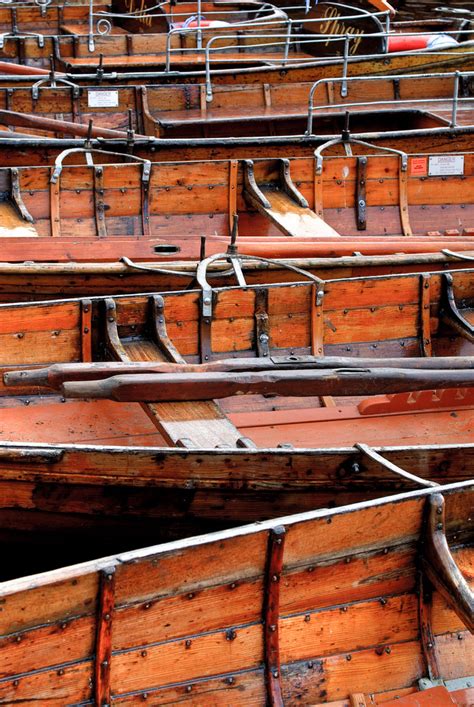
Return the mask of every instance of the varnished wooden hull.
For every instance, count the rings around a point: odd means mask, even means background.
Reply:
[[[456,443],[467,443],[473,440],[472,409],[474,402],[469,381],[456,389],[421,392],[419,388],[389,390],[361,388],[359,393],[349,392],[345,383],[331,394],[313,387],[309,398],[301,388],[268,396],[257,390],[250,396],[228,394],[220,403],[208,401],[223,395],[211,394],[189,403],[167,402],[180,399],[170,395],[159,403],[122,402],[70,400],[66,382],[83,380],[76,370],[72,377],[48,378],[44,372],[13,376],[9,371],[54,364],[102,361],[143,362],[141,366],[172,360],[179,362],[177,373],[186,372],[186,365],[231,359],[242,362],[269,363],[269,373],[275,359],[280,368],[285,360],[297,367],[305,366],[305,355],[350,357],[338,366],[380,364],[388,357],[400,359],[439,356],[471,356],[473,346],[469,331],[472,272],[459,270],[450,275],[440,272],[304,283],[294,283],[213,290],[213,309],[207,323],[200,313],[201,292],[191,291],[147,295],[0,306],[0,327],[3,343],[1,364],[4,374],[0,413],[2,439],[21,443],[34,440],[39,443],[99,443],[154,446],[173,445],[203,448],[254,443],[261,449],[286,444],[305,448],[311,438],[313,446],[340,447],[359,441],[373,445]],[[461,310],[457,315],[446,308],[451,294]],[[100,387],[82,395],[88,398],[106,397]],[[114,382],[118,372],[96,375]],[[449,383],[437,383],[424,387],[449,388]],[[268,349],[262,349],[261,334],[267,336]]]
[[[6,702],[42,700],[65,705],[91,701],[134,704],[147,699],[154,703],[203,702],[263,705],[279,697],[287,703],[320,704],[370,695],[375,704],[417,691],[418,681],[433,671],[447,681],[472,675],[472,637],[465,625],[469,620],[458,599],[469,600],[467,581],[472,581],[472,523],[465,524],[472,511],[472,483],[462,486],[441,487],[438,494],[431,489],[334,510],[326,509],[106,558],[56,571],[0,584],[0,595],[3,600],[0,697]],[[432,569],[440,557],[452,557],[464,584],[448,595]],[[435,533],[447,538],[450,547],[439,557],[428,544]],[[442,530],[429,530],[435,518]]]
[[[0,107],[8,112],[0,114],[1,123],[15,126],[16,132],[55,136],[53,123],[47,131],[48,121],[62,117],[55,134],[59,137],[87,134],[89,118],[93,120],[92,136],[98,135],[98,129],[124,131],[132,127],[138,135],[150,135],[162,138],[272,137],[277,136],[303,136],[308,129],[314,140],[307,145],[315,144],[317,135],[342,134],[344,110],[351,113],[349,125],[352,134],[370,133],[384,140],[384,133],[396,133],[390,138],[392,146],[410,151],[409,140],[416,144],[417,151],[425,150],[426,132],[433,128],[448,128],[453,118],[453,97],[461,88],[462,100],[455,109],[457,126],[466,127],[474,123],[469,96],[472,92],[471,74],[444,74],[439,77],[435,74],[424,78],[389,78],[348,80],[344,87],[347,95],[342,95],[343,82],[336,80],[324,82],[313,90],[311,102],[314,107],[312,124],[308,126],[309,98],[313,83],[299,83],[223,86],[215,86],[209,97],[203,87],[178,85],[119,86],[110,93],[110,89],[92,85],[74,93],[69,86],[50,87],[46,81],[38,87],[34,96],[31,88],[0,88]],[[457,150],[464,149],[461,133],[454,131],[452,135],[446,135],[446,144],[455,139]],[[222,157],[225,145],[209,145],[211,159]],[[407,142],[404,147],[395,134],[405,131],[417,131],[406,135]],[[167,153],[158,144],[153,145],[162,160]],[[229,145],[238,158],[239,142]],[[299,150],[299,141],[295,140],[292,149]],[[28,119],[32,113],[35,121],[29,126]],[[259,157],[261,153],[255,152],[244,156]],[[434,145],[437,131],[431,130]],[[261,148],[255,139],[251,147]],[[272,142],[266,139],[263,149]],[[41,131],[41,120],[46,124]],[[202,151],[196,158],[203,159]]]
[[[97,166],[70,166],[63,163],[69,153],[64,153],[56,167],[5,168],[1,174],[2,188],[9,196],[2,204],[2,259],[13,262],[24,261],[26,245],[29,259],[36,261],[91,261],[114,261],[125,255],[135,261],[162,258],[199,259],[202,237],[206,237],[206,254],[224,252],[238,216],[238,246],[245,254],[268,257],[307,257],[386,254],[438,252],[443,249],[472,250],[473,208],[471,196],[474,164],[471,152],[455,156],[450,177],[443,173],[444,156],[407,156],[405,169],[400,156],[353,144],[360,152],[354,157],[324,155],[324,146],[320,147],[321,158],[292,158],[169,163],[150,163],[130,156],[128,164],[109,164],[109,160],[121,160],[121,156],[92,152]],[[362,187],[357,179],[366,153],[367,176]],[[73,151],[71,157],[84,159],[84,151]],[[145,167],[148,177],[142,179]]]

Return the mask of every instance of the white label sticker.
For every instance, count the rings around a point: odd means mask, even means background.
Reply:
[[[118,107],[119,103],[119,98],[117,90],[106,90],[102,91],[96,90],[88,90],[88,107]]]
[[[429,170],[428,172],[429,176],[445,176],[464,175],[464,155],[436,155],[429,157]]]

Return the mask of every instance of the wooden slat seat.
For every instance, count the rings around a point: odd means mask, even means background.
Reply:
[[[75,23],[68,23],[60,25],[60,34],[73,35],[84,36],[89,34],[89,27],[87,22],[79,22]],[[111,30],[109,34],[114,35],[126,35],[127,31],[120,27],[116,26],[112,26]]]
[[[272,54],[268,53],[263,54],[253,53],[243,54],[245,53],[234,53],[213,54],[212,58],[213,64],[248,64],[252,65],[263,64],[270,64],[276,61],[281,61],[282,57],[281,53]],[[166,62],[165,52],[130,56],[123,55],[111,56],[103,56],[103,66],[132,66],[145,65],[164,66]],[[205,65],[205,57],[196,53],[187,52],[183,55],[171,54],[171,65],[182,64]],[[77,67],[96,67],[99,62],[99,57],[69,57],[63,60],[65,64]],[[311,57],[305,54],[294,54],[291,59],[297,58],[303,61],[310,61]]]
[[[305,118],[307,115],[307,105],[293,105],[270,107],[261,106],[246,110],[244,114],[238,108],[211,110],[180,110],[168,111],[155,117],[163,127],[169,128],[192,124],[195,125],[203,125],[224,122],[242,122],[260,120],[282,121],[291,118]]]

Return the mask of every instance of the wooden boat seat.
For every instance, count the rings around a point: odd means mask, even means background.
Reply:
[[[25,221],[18,213],[14,206],[9,202],[0,202],[0,237],[11,237],[12,235],[15,237],[37,237],[38,235],[36,228],[30,223]]]
[[[296,106],[292,104],[287,106],[280,106],[276,107],[270,106],[261,106],[246,110],[245,115],[240,108],[220,109],[215,111],[194,109],[190,110],[174,110],[161,114],[155,119],[165,128],[172,128],[190,124],[197,125],[205,125],[223,122],[243,122],[261,120],[288,120],[288,118],[305,118],[308,112],[307,105]]]
[[[214,448],[220,446],[236,446],[237,440],[243,436],[224,414],[213,400],[207,401],[171,402],[143,404],[142,407],[167,441],[173,445],[188,447]],[[113,358],[123,361],[170,361],[186,364],[168,337],[163,313],[164,303],[160,296],[151,297],[150,305],[151,315],[150,330],[155,332],[154,338],[136,337],[121,340],[118,330],[118,320],[116,302],[112,299],[107,300],[107,311],[108,349]]]
[[[74,23],[65,23],[60,26],[60,33],[67,35],[87,36],[89,32],[88,22],[76,22]],[[114,25],[111,29],[109,35],[126,35],[127,31],[120,27]]]
[[[265,216],[285,235],[299,237],[340,237],[339,233],[313,211],[309,207],[305,198],[296,188],[291,180],[289,159],[280,159],[279,163],[280,169],[279,180],[275,182],[256,184],[252,160],[245,160],[244,187],[244,196],[248,203],[260,213]]]
[[[281,61],[281,53],[267,53],[263,54],[249,53],[237,53],[213,54],[213,63],[218,64],[241,64],[257,65],[272,64],[276,61]],[[129,56],[125,55],[109,56],[103,56],[103,66],[138,66],[143,65],[164,66],[166,62],[165,52],[152,54]],[[188,52],[182,55],[172,54],[171,59],[171,65],[182,64],[205,65],[205,56]],[[68,57],[62,60],[65,65],[77,67],[97,67],[99,63],[99,56],[91,57]],[[305,62],[311,60],[310,55],[302,54],[295,54],[291,56]]]

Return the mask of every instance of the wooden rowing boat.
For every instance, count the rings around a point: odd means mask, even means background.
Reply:
[[[175,83],[178,77],[186,82],[201,82],[210,71],[222,69],[218,81],[233,82],[240,76],[239,82],[266,81],[277,82],[287,75],[286,80],[316,80],[325,76],[341,75],[340,66],[349,74],[367,74],[434,69],[438,71],[450,66],[467,69],[472,68],[472,30],[470,20],[465,18],[392,25],[391,31],[380,21],[390,13],[363,13],[349,6],[328,2],[321,2],[302,23],[292,23],[284,13],[269,5],[253,5],[249,2],[225,6],[227,14],[233,9],[251,7],[250,13],[255,19],[222,27],[155,29],[156,14],[140,10],[132,21],[126,13],[108,12],[99,8],[90,13],[87,7],[76,6],[69,9],[74,15],[74,22],[61,22],[61,11],[57,16],[58,26],[47,30],[50,34],[38,32],[37,18],[26,15],[23,24],[19,27],[17,10],[5,8],[2,22],[5,28],[0,47],[0,58],[9,62],[45,67],[53,55],[61,70],[83,73],[99,71],[97,77],[104,81],[104,70],[163,72],[162,80]],[[413,53],[404,46],[413,42],[414,32],[428,43],[424,48],[420,47]],[[140,22],[141,30],[153,30],[134,34],[119,24],[131,22]],[[190,13],[192,2],[182,5],[185,15]],[[351,23],[354,18],[365,26],[353,27]],[[221,4],[215,2],[215,12],[222,11]]]
[[[199,258],[201,237],[205,236],[207,254],[224,251],[232,233],[242,251],[250,255],[270,257],[310,257],[339,255],[437,252],[443,248],[467,250],[472,248],[472,222],[471,185],[474,167],[472,153],[463,154],[408,156],[402,152],[378,149],[348,138],[322,145],[311,158],[170,163],[153,163],[136,157],[124,156],[125,164],[108,164],[123,159],[121,155],[77,149],[63,151],[53,167],[4,168],[1,172],[5,200],[0,204],[3,219],[2,256],[5,261],[24,261],[26,245],[29,259],[36,261],[90,261],[92,257],[96,261],[115,260],[123,255],[140,260],[179,254],[180,259]],[[326,150],[341,149],[345,143],[352,146],[355,156],[326,155]],[[67,159],[87,158],[96,164],[68,166]]]
[[[317,446],[340,447],[359,441],[374,445],[472,441],[472,375],[470,360],[456,358],[471,354],[472,338],[469,303],[473,271],[371,277],[307,282],[214,289],[205,283],[205,262],[197,275],[203,291],[194,291],[0,306],[3,380],[0,415],[1,439],[42,443],[87,442],[189,446],[198,448],[253,443],[262,448],[286,443],[305,448],[311,438]],[[59,363],[59,369],[42,368]],[[318,361],[323,352],[329,359]]]
[[[324,509],[90,561],[84,564],[1,583],[2,619],[0,698],[7,703],[42,699],[56,704],[165,703],[267,704],[398,705],[466,705],[472,697],[469,679],[473,672],[472,515],[473,482],[408,493],[336,509]]]
[[[341,114],[349,113],[351,134],[364,133],[385,141],[384,133],[391,133],[390,145],[410,151],[410,143],[419,151],[434,149],[443,140],[444,147],[454,140],[458,149],[463,149],[464,130],[450,133],[449,128],[466,128],[474,124],[472,96],[474,81],[472,73],[450,73],[428,75],[356,78],[297,84],[218,86],[209,95],[204,86],[123,86],[113,89],[94,86],[82,88],[70,82],[63,86],[56,74],[40,80],[32,87],[0,88],[0,123],[19,132],[42,136],[87,135],[89,120],[93,121],[91,137],[117,138],[124,137],[113,132],[134,130],[136,134],[168,138],[199,138],[281,136],[296,136],[291,149],[297,150],[304,135],[313,136],[310,145],[317,145],[318,139],[341,133],[344,119]],[[409,132],[409,139],[404,141],[392,134]],[[217,142],[208,155],[220,154]],[[243,116],[241,106],[247,106]]]

